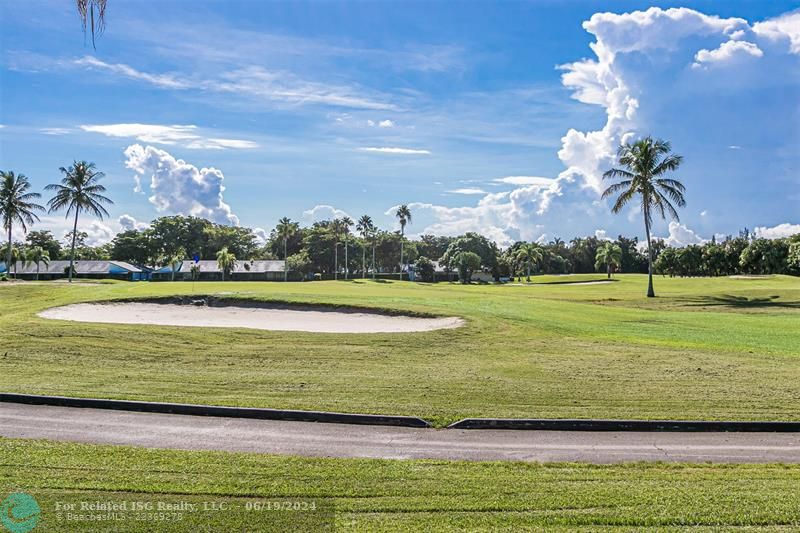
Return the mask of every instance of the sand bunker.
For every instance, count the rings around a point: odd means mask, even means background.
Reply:
[[[204,327],[246,328],[264,330],[334,333],[390,333],[427,331],[460,327],[465,322],[459,317],[428,318],[382,314],[373,312],[343,311],[307,308],[292,308],[284,306],[252,305],[237,306],[229,304],[221,306],[204,306],[170,303],[119,302],[98,304],[77,304],[48,309],[38,314],[43,318],[84,322],[127,324],[139,324]]]
[[[509,283],[508,286],[548,286],[571,285],[589,285],[608,284],[615,283],[617,280],[598,280],[596,281],[579,281],[557,282],[550,282],[538,283],[534,282],[526,283]]]

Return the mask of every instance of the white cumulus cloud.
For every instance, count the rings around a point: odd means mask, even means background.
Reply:
[[[788,42],[790,51],[795,54],[800,54],[800,10],[796,10],[782,15],[753,25],[753,31],[757,34],[766,38],[772,41],[784,41]]]
[[[256,241],[259,246],[263,246],[269,239],[269,232],[263,228],[257,227],[252,229],[256,237]]]
[[[166,151],[154,147],[135,144],[125,149],[126,167],[134,171],[136,175],[137,184],[141,189],[141,178],[149,178],[150,201],[159,212],[188,215],[206,218],[217,223],[239,225],[239,218],[232,213],[230,206],[223,201],[223,193],[225,189],[223,183],[225,178],[221,170],[213,168],[199,168],[180,159],[176,159]]]
[[[776,239],[789,237],[800,233],[800,224],[783,223],[772,227],[757,227],[753,230],[757,237],[768,239]]]
[[[668,225],[669,235],[664,239],[666,244],[670,246],[677,247],[685,246],[691,244],[702,244],[708,240],[701,237],[694,231],[689,228],[685,225],[672,220]]]
[[[701,49],[695,55],[695,62],[692,66],[695,68],[701,68],[716,63],[728,63],[740,58],[759,58],[764,56],[763,51],[755,44],[750,42],[730,40],[723,43],[717,48],[713,50]]]
[[[141,222],[137,221],[134,217],[128,214],[124,214],[117,218],[117,222],[120,226],[123,231],[139,230],[143,230],[149,227],[149,223]]]
[[[92,220],[88,225],[84,224],[79,224],[78,228],[78,232],[85,232],[87,235],[85,242],[88,246],[100,246],[108,243],[115,237],[116,233],[113,229],[101,221],[99,220]],[[66,239],[68,234],[71,232],[71,228],[62,230],[62,239]]]
[[[607,231],[604,229],[596,229],[594,233],[596,238],[600,240],[604,240],[609,241],[613,240],[607,235]]]
[[[348,213],[342,210],[326,204],[315,205],[314,207],[303,212],[303,218],[308,222],[315,222],[325,220],[330,220],[337,218],[349,217],[354,220]]]

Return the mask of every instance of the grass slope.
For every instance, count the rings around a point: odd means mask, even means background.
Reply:
[[[290,458],[260,455],[158,450],[5,439],[0,438],[0,498],[16,490],[34,495],[42,510],[39,531],[234,531],[321,530],[333,520],[337,529],[374,531],[503,530],[539,529],[572,531],[576,529],[640,531],[644,528],[679,531],[695,525],[698,531],[719,531],[740,527],[793,530],[800,525],[800,467],[776,465],[719,465],[637,464],[601,466],[570,464],[493,463]],[[180,522],[155,522],[151,517],[139,522],[73,522],[59,521],[55,507],[57,501],[71,503],[98,501],[111,502],[225,503],[227,510],[186,512]],[[321,509],[335,509],[334,513],[311,518],[298,513],[246,511],[246,502],[270,500],[291,501],[316,501]]]
[[[425,284],[362,281],[298,283],[131,283],[96,284],[32,283],[0,285],[0,390],[10,392],[411,415],[421,416],[442,425],[466,416],[800,420],[800,279],[781,276],[756,279],[656,279],[657,299],[645,299],[646,276],[624,275],[612,284],[554,284],[569,280],[603,280],[603,276],[535,277],[537,284],[520,286]],[[375,307],[464,317],[469,324],[461,329],[419,333],[350,335],[77,323],[39,319],[35,313],[50,306],[87,301],[193,293],[273,300]]]

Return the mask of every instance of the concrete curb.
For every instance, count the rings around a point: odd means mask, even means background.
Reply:
[[[499,419],[467,418],[449,425],[448,429],[463,429],[478,430],[483,429],[577,431],[603,431],[674,432],[800,432],[800,422],[756,421],[710,421],[626,420],[557,419]]]
[[[185,415],[328,423],[426,428],[433,427],[428,421],[417,417],[340,413],[330,412],[218,406],[121,400],[82,398],[11,393],[0,393],[0,402],[80,408],[88,408]],[[512,419],[468,418],[449,425],[448,429],[481,430],[485,429],[504,430],[596,431],[679,432],[778,432],[791,433],[800,432],[800,422],[758,421],[702,421],[571,419]]]
[[[338,413],[330,412],[218,406],[137,401],[65,397],[9,393],[0,393],[0,402],[71,407],[188,415],[276,420],[368,425],[378,425],[423,428],[431,427],[430,423],[417,417]]]

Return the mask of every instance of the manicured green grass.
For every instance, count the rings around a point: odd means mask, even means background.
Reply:
[[[766,465],[732,465],[632,464],[603,466],[579,464],[539,464],[508,462],[391,461],[387,460],[316,459],[216,452],[194,452],[0,439],[0,499],[10,492],[25,492],[35,497],[42,509],[40,531],[245,531],[300,530],[295,521],[303,519],[315,531],[313,519],[333,518],[337,527],[346,530],[405,530],[412,531],[557,529],[567,531],[583,528],[640,531],[645,528],[675,531],[698,525],[700,530],[717,531],[741,527],[795,530],[800,524],[800,466]],[[180,522],[68,523],[57,518],[56,502],[111,502],[226,503],[228,510],[186,512]],[[247,502],[273,500],[316,502],[319,509],[336,509],[332,516],[304,517],[298,513],[245,511]]]
[[[536,284],[520,286],[436,284],[364,281],[296,283],[134,283],[95,284],[31,283],[0,287],[0,391],[27,393],[410,415],[421,416],[441,425],[466,417],[565,417],[778,420],[800,420],[800,279],[781,276],[759,279],[656,279],[657,299],[645,299],[646,276],[624,275],[611,284],[545,284],[570,280],[603,280],[603,275],[534,278]],[[353,335],[78,323],[39,319],[35,314],[44,308],[74,302],[193,293],[198,294],[232,293],[235,297],[376,307],[465,317],[466,327],[423,333]]]

